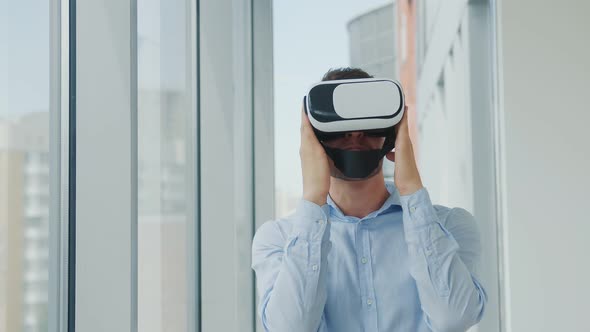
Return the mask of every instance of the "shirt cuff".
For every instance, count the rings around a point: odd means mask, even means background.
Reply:
[[[329,206],[327,203],[321,206],[301,198],[295,212],[295,221],[293,226],[292,235],[309,241],[328,240],[323,238],[323,235],[329,225]]]
[[[401,203],[404,216],[403,220],[406,231],[411,231],[416,230],[437,222],[438,217],[430,199],[429,194],[425,187],[423,187],[412,194],[400,196],[400,203]]]

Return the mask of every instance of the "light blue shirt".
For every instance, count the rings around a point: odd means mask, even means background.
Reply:
[[[464,209],[432,205],[426,187],[408,196],[400,196],[392,181],[385,183],[390,195],[381,208],[362,218],[345,216],[331,199],[321,207],[309,201],[301,200],[294,214],[262,225],[256,233],[252,249],[252,267],[256,273],[259,298],[259,311],[265,331],[302,331],[343,332],[350,331],[453,332],[464,331],[481,320],[487,300],[485,290],[477,278],[476,271],[481,249],[477,225],[472,215]]]

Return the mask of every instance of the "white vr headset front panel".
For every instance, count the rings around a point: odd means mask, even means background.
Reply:
[[[310,91],[315,87],[319,85],[330,84],[339,84],[334,90],[332,96],[332,104],[337,115],[344,119],[340,121],[326,122],[321,122],[314,118],[312,111],[309,117],[310,121],[314,128],[324,132],[335,132],[380,129],[387,128],[395,125],[401,120],[404,111],[403,107],[404,103],[401,87],[397,82],[387,79],[380,79],[370,78],[368,79],[361,79],[330,81],[321,82],[311,87]],[[395,114],[399,110],[401,111],[391,119],[376,118]],[[307,104],[308,110],[311,110],[311,103],[308,92]]]
[[[379,117],[392,115],[398,108],[401,101],[401,97],[398,91],[398,88],[393,81],[377,81],[360,84],[341,84],[336,87],[333,93],[333,102],[336,113],[341,117],[347,119],[353,119],[363,117]]]

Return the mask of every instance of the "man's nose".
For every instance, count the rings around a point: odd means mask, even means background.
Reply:
[[[355,131],[353,132],[349,132],[345,134],[345,137],[348,138],[360,138],[364,136],[364,133],[361,131]]]

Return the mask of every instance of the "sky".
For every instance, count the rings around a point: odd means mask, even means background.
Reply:
[[[274,0],[273,5],[274,84],[275,132],[275,187],[279,190],[295,195],[301,194],[302,186],[299,152],[299,142],[300,114],[302,99],[311,85],[321,80],[323,74],[331,68],[349,66],[349,52],[347,24],[352,18],[392,2],[391,0],[327,0],[323,1],[301,0],[297,1],[287,0]]]
[[[0,1],[0,116],[7,116],[36,111],[48,111],[49,101],[49,0],[33,0],[13,1]]]

